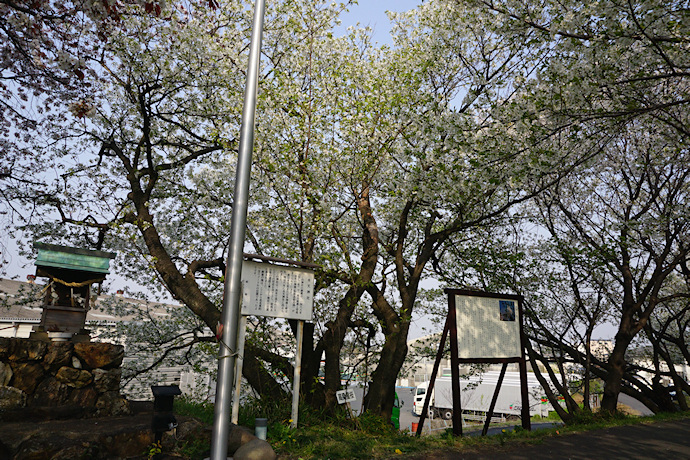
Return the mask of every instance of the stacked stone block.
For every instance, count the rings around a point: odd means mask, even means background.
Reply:
[[[129,412],[128,402],[119,393],[121,374],[121,366],[124,355],[123,346],[104,343],[45,342],[38,340],[11,338],[0,338],[0,411],[19,410],[23,408],[54,407],[74,407],[83,409],[83,415],[121,415]]]

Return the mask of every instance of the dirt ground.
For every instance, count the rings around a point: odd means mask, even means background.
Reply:
[[[0,414],[0,460],[21,459],[58,458],[62,460],[74,458],[134,458],[142,456],[155,439],[151,427],[153,408],[151,402],[133,405],[134,415],[93,418],[69,418],[67,413],[56,411],[43,412],[27,409],[24,413]],[[205,435],[206,430],[195,418],[178,416],[178,437]],[[172,441],[171,436],[166,433],[163,438],[164,445]]]
[[[458,452],[441,451],[419,456],[405,457],[410,460],[452,460],[463,459],[472,460],[501,458],[506,459],[525,460],[568,459],[572,460],[587,459],[690,459],[690,418],[672,422],[616,427],[600,430],[578,433],[570,433],[546,439],[539,444],[529,445],[519,445],[511,444],[504,449],[498,448]]]

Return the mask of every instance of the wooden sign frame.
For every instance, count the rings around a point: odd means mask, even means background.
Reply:
[[[453,435],[462,437],[462,415],[459,364],[464,363],[478,363],[503,364],[482,432],[482,435],[486,435],[493,412],[508,364],[513,363],[518,363],[520,376],[522,405],[521,410],[522,427],[527,430],[531,430],[525,351],[526,339],[524,332],[523,305],[523,296],[456,289],[445,289],[444,291],[448,296],[448,312],[427,392],[417,429],[416,436],[421,436],[423,425],[429,409],[430,399],[432,393],[448,335],[450,335],[452,393],[453,403]],[[463,296],[516,301],[518,305],[518,319],[520,350],[518,356],[500,357],[485,357],[459,356],[456,296]]]

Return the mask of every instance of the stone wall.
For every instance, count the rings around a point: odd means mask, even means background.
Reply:
[[[129,404],[119,393],[121,374],[121,366],[124,355],[123,346],[104,343],[45,342],[37,340],[14,338],[0,338],[0,411],[16,411],[25,408],[54,408],[67,407],[78,408],[79,415],[119,415],[129,413]]]

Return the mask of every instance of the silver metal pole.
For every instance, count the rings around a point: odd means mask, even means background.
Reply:
[[[253,145],[261,44],[265,4],[265,0],[257,0],[255,6],[245,92],[245,101],[243,109],[231,226],[231,235],[226,268],[222,320],[223,330],[219,353],[218,382],[217,380],[214,419],[211,447],[211,460],[227,460],[227,444],[230,426],[229,422],[235,361],[234,356],[237,344],[238,328],[240,320],[241,277],[242,259],[245,236]]]
[[[240,324],[237,348],[238,352],[236,357],[234,390],[233,395],[231,418],[231,423],[238,425],[239,413],[239,406],[241,390],[242,373],[244,349],[246,330],[247,316],[241,315]]]
[[[301,361],[303,348],[302,345],[303,339],[304,321],[299,319],[296,339],[297,341],[297,345],[295,357],[295,362],[293,380],[292,414],[291,428],[297,428],[298,422],[299,392],[300,394],[301,366],[302,366]]]

